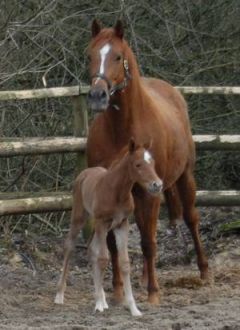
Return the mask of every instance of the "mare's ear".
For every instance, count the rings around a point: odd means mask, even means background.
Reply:
[[[133,153],[136,149],[136,145],[135,141],[133,137],[132,136],[129,142],[129,153]]]
[[[101,23],[96,19],[94,19],[92,23],[91,29],[92,33],[92,36],[93,38],[97,36],[101,30],[102,28]]]
[[[150,150],[152,147],[153,143],[153,139],[152,138],[147,141],[149,142],[145,142],[144,145],[143,145],[145,149]]]
[[[123,38],[124,32],[124,26],[122,20],[117,20],[117,21],[114,28],[116,36],[120,38],[121,39]]]

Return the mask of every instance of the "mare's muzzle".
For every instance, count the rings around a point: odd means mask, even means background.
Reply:
[[[107,109],[109,102],[110,95],[109,91],[111,90],[111,84],[110,82],[105,75],[99,73],[92,77],[92,79],[98,79],[102,82],[98,84],[97,85],[95,80],[95,85],[92,86],[88,94],[87,100],[90,107],[93,111],[103,111]]]
[[[105,110],[108,106],[109,100],[109,95],[107,91],[105,89],[101,88],[98,88],[94,87],[96,88],[91,88],[91,90],[89,92],[87,97],[88,103],[90,107],[93,111],[101,111]]]

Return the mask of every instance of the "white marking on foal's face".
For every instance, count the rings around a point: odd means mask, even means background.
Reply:
[[[106,57],[106,56],[110,50],[111,48],[110,44],[107,44],[103,46],[100,50],[101,61],[99,73],[102,74],[104,74],[105,68],[104,69],[104,64]]]
[[[147,163],[151,163],[152,157],[150,153],[148,153],[150,152],[146,150],[144,153],[144,159]]]

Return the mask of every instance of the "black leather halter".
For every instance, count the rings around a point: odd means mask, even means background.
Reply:
[[[129,71],[128,61],[125,59],[123,60],[124,74],[124,78],[122,82],[118,84],[113,86],[112,82],[107,78],[104,74],[98,73],[93,76],[92,75],[92,79],[97,78],[104,80],[107,84],[109,91],[110,95],[113,95],[115,92],[120,91],[127,87],[128,83],[128,79],[129,81],[131,79],[131,75]]]

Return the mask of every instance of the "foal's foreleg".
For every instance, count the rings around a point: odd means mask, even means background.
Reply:
[[[130,265],[128,253],[128,221],[129,220],[125,219],[122,224],[121,227],[114,229],[114,233],[116,238],[117,247],[119,254],[119,262],[121,271],[123,278],[123,283],[126,303],[129,308],[132,315],[135,316],[141,316],[142,314],[138,309],[136,305],[135,300],[133,296],[131,283],[130,278]]]
[[[199,230],[199,214],[195,206],[196,186],[192,171],[190,168],[187,168],[178,181],[177,184],[179,191],[179,196],[181,197],[183,208],[183,214],[184,220],[190,231],[194,242],[195,248],[197,255],[197,260],[199,269],[201,274],[201,278],[204,279],[208,277],[208,262],[206,257],[204,251],[200,237]]]
[[[107,230],[106,226],[103,224],[97,224],[99,220],[96,220],[96,224],[95,231],[93,238],[89,246],[89,254],[92,266],[93,274],[93,278],[95,290],[95,300],[96,302],[95,307],[95,311],[102,312],[109,307],[106,301],[105,293],[103,287],[103,282],[104,272],[107,266],[109,259],[107,246],[106,242]]]
[[[69,262],[70,257],[75,245],[75,241],[80,231],[84,225],[85,221],[86,214],[84,212],[82,205],[81,196],[81,192],[79,191],[80,187],[75,187],[75,192],[73,196],[73,206],[71,216],[71,221],[70,228],[64,247],[64,256],[63,267],[59,282],[58,281],[57,292],[54,302],[57,304],[64,304],[64,294],[66,287],[66,280]]]

